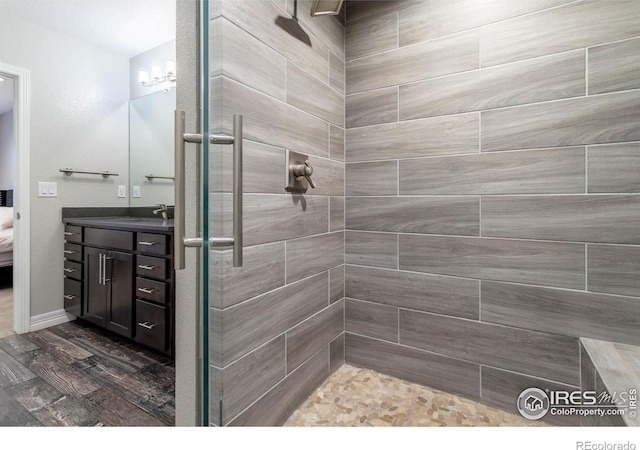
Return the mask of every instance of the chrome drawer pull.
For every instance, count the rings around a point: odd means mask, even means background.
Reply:
[[[64,299],[71,300],[75,299],[78,296],[74,295],[64,295]]]
[[[79,235],[79,233],[75,232],[71,232],[65,231],[64,234],[66,236],[70,236]]]
[[[137,288],[138,291],[148,294],[152,294],[155,290],[156,289],[141,288]]]
[[[138,265],[138,268],[146,270],[154,270],[156,266],[150,265]]]
[[[63,270],[68,273],[72,273],[76,271],[77,271],[77,269],[67,268],[65,267]]]
[[[152,323],[152,324],[147,323],[149,322],[145,322],[143,323],[138,323],[138,325],[142,327],[147,329],[152,330],[157,324]]]
[[[160,242],[156,242],[150,241],[152,242],[146,241],[139,241],[138,243],[139,245],[148,246],[158,245],[159,243]]]
[[[76,251],[70,250],[64,250],[63,252],[66,254],[72,254],[76,253]]]

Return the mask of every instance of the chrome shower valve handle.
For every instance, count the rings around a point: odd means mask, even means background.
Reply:
[[[292,167],[293,174],[296,176],[296,180],[299,181],[303,179],[301,178],[306,178],[311,188],[316,188],[315,184],[311,178],[311,176],[313,173],[313,168],[307,159],[304,164],[299,164]]]
[[[293,193],[302,194],[306,192],[309,187],[316,188],[316,184],[311,177],[315,171],[310,163],[308,155],[286,150],[285,160],[286,164],[285,169],[285,191]]]

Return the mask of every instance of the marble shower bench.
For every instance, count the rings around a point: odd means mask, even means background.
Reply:
[[[634,389],[637,396],[640,387],[640,346],[598,340],[586,338],[581,338],[581,390],[593,390],[599,393],[606,391],[612,396],[618,396],[623,393],[628,396]],[[626,409],[625,414],[599,417],[583,417],[583,426],[640,426],[640,419],[637,415],[640,407],[635,399],[635,409],[633,409],[633,399],[627,398],[624,404],[619,405],[618,409]]]

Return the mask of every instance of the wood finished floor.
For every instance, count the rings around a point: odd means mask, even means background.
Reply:
[[[0,426],[20,427],[25,426],[173,426],[175,421],[174,395],[175,391],[175,368],[171,359],[87,324],[71,322],[21,335],[14,334],[0,339]]]
[[[0,338],[13,334],[13,291],[12,287],[0,287]]]

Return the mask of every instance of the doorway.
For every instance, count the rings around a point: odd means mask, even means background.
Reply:
[[[0,248],[0,336],[16,333],[23,333],[30,330],[30,288],[29,265],[30,258],[29,157],[30,153],[29,140],[29,71],[0,62],[0,98],[0,156],[2,163],[0,186],[0,239],[2,244]]]

